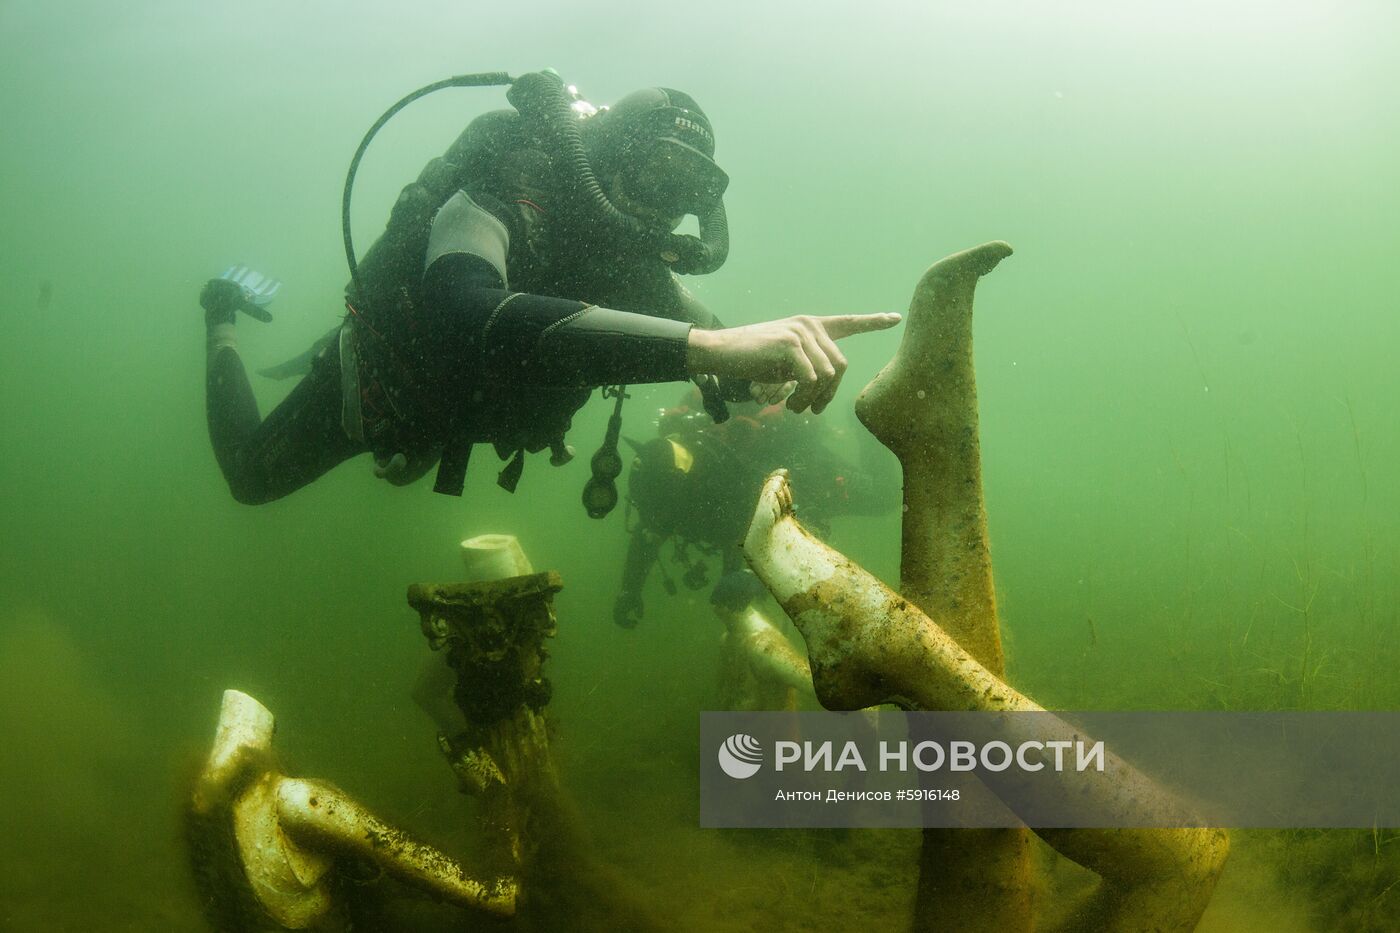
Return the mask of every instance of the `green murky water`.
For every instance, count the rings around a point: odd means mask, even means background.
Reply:
[[[642,904],[683,930],[901,929],[912,906],[917,833],[715,833],[696,829],[696,711],[715,707],[719,629],[701,593],[668,597],[653,579],[643,626],[624,632],[609,620],[627,538],[621,514],[593,523],[577,504],[587,458],[557,471],[532,463],[513,498],[494,488],[495,465],[480,457],[462,501],[376,482],[361,458],[287,500],[252,510],[231,502],[204,437],[199,284],[239,260],[286,280],[273,327],[239,322],[244,358],[261,366],[297,352],[336,321],[345,273],[337,222],[343,171],[364,128],[401,93],[453,72],[554,67],[598,103],[655,83],[687,89],[712,116],[730,185],[731,261],[694,289],[729,324],[804,312],[902,310],[923,267],[945,253],[997,237],[1018,250],[980,289],[976,337],[986,493],[1013,683],[1051,708],[1389,708],[1400,702],[1396,631],[1400,565],[1396,348],[1400,346],[1400,109],[1400,17],[1388,3],[1114,3],[565,5],[4,2],[0,7],[0,143],[3,455],[0,566],[0,930],[200,930],[202,923],[178,838],[179,799],[208,742],[221,689],[239,686],[279,714],[278,745],[295,773],[327,777],[419,836],[460,853],[467,810],[408,691],[426,649],[402,593],[407,582],[458,577],[457,540],[490,530],[518,534],[535,565],[564,575],[554,656],[556,755],[595,844]],[[1395,834],[1243,833],[1202,930],[1388,930],[1400,925]],[[360,173],[355,230],[367,246],[397,191],[477,113],[504,105],[498,90],[443,92],[408,111],[383,133]],[[835,521],[833,542],[889,580],[897,574],[898,519],[893,515]],[[826,417],[848,420],[851,398],[898,345],[897,331],[851,340],[848,383]],[[642,437],[677,387],[638,388],[626,430]],[[591,451],[609,413],[597,400],[577,420],[571,441]],[[265,411],[288,387],[256,382]]]

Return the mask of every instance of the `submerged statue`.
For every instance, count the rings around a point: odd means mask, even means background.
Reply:
[[[726,627],[721,646],[721,701],[724,708],[730,710],[777,710],[796,711],[799,697],[811,697],[812,678],[807,659],[764,614],[751,604],[740,609],[718,611]]]
[[[291,929],[350,930],[354,925],[337,893],[343,882],[339,869],[348,862],[365,863],[434,898],[501,918],[515,914],[518,885],[514,877],[502,876],[483,881],[472,878],[456,860],[386,824],[330,783],[289,777],[278,770],[272,752],[274,717],[258,700],[233,689],[224,693],[214,744],[194,787],[185,818],[191,859],[206,916],[215,929],[240,932]]]
[[[745,557],[805,637],[817,697],[829,709],[852,710],[887,702],[912,710],[1041,711],[1041,707],[1006,684],[982,496],[975,383],[972,362],[971,321],[975,283],[1012,252],[1006,243],[994,242],[945,258],[926,271],[915,292],[901,349],[855,403],[858,417],[899,458],[905,475],[900,594],[806,531],[794,517],[792,490],[783,470],[768,477],[744,543]],[[1043,829],[1035,831],[1054,850],[1096,873],[1102,881],[1092,897],[1074,911],[1070,928],[1111,931],[1186,931],[1194,929],[1207,905],[1228,851],[1228,837],[1221,829]],[[1027,830],[1021,829],[925,830],[916,918],[918,929],[1008,932],[1034,929]],[[1106,775],[1077,775],[1102,811],[1124,825],[1134,825],[1134,816],[1179,811],[1178,803],[1129,766],[1115,759]]]
[[[556,571],[536,572],[513,535],[495,534],[469,538],[461,544],[467,583],[416,583],[408,589],[408,602],[419,613],[421,630],[448,676],[445,686],[456,714],[449,718],[427,701],[431,682],[420,679],[417,700],[440,726],[438,742],[463,792],[474,799],[483,860],[519,880],[520,898],[514,929],[533,930],[623,931],[646,933],[666,929],[665,919],[623,875],[600,859],[556,766],[550,743],[555,729],[546,715],[553,689],[544,672],[557,622],[553,600],[564,584]]]
[[[563,584],[552,570],[536,574],[512,535],[482,535],[461,544],[468,583],[413,584],[407,597],[446,677],[421,678],[415,697],[441,728],[437,741],[463,792],[474,798],[473,860],[484,880],[479,880],[451,857],[386,824],[333,785],[284,775],[272,755],[273,715],[254,698],[234,690],[226,691],[212,749],[191,793],[186,818],[189,853],[206,917],[214,928],[231,933],[280,930],[423,929],[427,910],[435,930],[497,926],[508,917],[514,930],[571,930],[646,933],[667,929],[665,919],[622,875],[599,860],[555,767],[546,712],[552,691],[543,669],[557,624],[552,600]],[[398,891],[377,884],[380,874],[437,903],[397,904]]]

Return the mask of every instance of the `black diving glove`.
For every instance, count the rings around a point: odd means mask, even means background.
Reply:
[[[199,301],[205,312],[206,326],[211,327],[222,324],[234,324],[236,312],[245,300],[241,287],[228,279],[216,278],[206,282],[201,291]]]
[[[205,310],[206,326],[213,326],[233,323],[236,312],[241,311],[265,323],[272,321],[272,315],[263,307],[252,299],[242,286],[231,280],[222,278],[208,280],[200,293],[200,303]]]
[[[743,611],[755,602],[761,600],[768,590],[752,571],[744,569],[731,572],[723,576],[716,585],[711,594],[710,601],[713,608],[723,614],[736,614]]]

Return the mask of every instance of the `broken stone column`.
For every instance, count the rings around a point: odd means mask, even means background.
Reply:
[[[350,920],[336,894],[337,871],[344,862],[369,863],[409,886],[443,901],[503,918],[514,914],[518,883],[508,875],[477,881],[457,861],[389,826],[331,784],[289,777],[279,772],[272,755],[273,715],[252,697],[231,689],[224,693],[214,745],[195,786],[185,818],[189,851],[206,916],[217,929],[240,932],[274,930],[349,930]]]
[[[559,574],[551,571],[464,583],[416,584],[408,589],[408,601],[420,614],[422,631],[435,651],[442,651],[456,682],[452,692],[462,729],[439,734],[439,742],[464,792],[475,798],[478,825],[495,865],[505,866],[522,881],[518,922],[522,929],[597,931],[646,931],[666,929],[666,923],[624,877],[599,860],[562,785],[552,756],[546,710],[553,689],[542,671],[556,627],[553,599],[563,586]],[[500,554],[473,554],[472,541],[496,552],[509,536],[492,536],[494,543],[478,538],[462,544],[469,575],[487,574],[482,566],[501,567]],[[528,570],[529,564],[520,553],[511,567]]]
[[[440,743],[464,791],[478,798],[483,830],[495,846],[497,863],[518,867],[533,860],[539,840],[546,836],[559,808],[559,788],[543,713],[552,691],[542,669],[548,654],[545,642],[557,632],[552,597],[563,587],[559,575],[553,571],[470,583],[414,584],[408,590],[408,603],[420,613],[422,630],[433,650],[445,650],[447,666],[456,676],[453,698],[466,726],[454,735],[440,735]]]
[[[767,479],[743,547],[747,560],[805,637],[818,699],[830,710],[852,710],[887,702],[912,710],[1009,712],[1045,710],[992,673],[914,604],[802,528],[793,515],[792,493],[784,470]],[[1181,933],[1194,929],[1206,907],[1228,851],[1228,838],[1221,829],[1076,829],[1036,830],[1056,851],[1098,874],[1103,881],[1092,900],[1078,907],[1071,929],[1136,933]],[[1147,778],[1110,753],[1105,772],[1046,773],[1073,784],[1073,792],[1104,815],[1105,821],[1122,827],[1186,823],[1184,807]],[[993,791],[1018,777],[1008,772],[984,777]],[[1050,738],[1074,739],[1077,730],[1061,722]],[[955,929],[918,916],[915,924],[926,929]],[[1002,798],[1014,806],[1014,794]]]
[[[904,475],[900,593],[943,624],[945,632],[998,678],[1005,674],[982,491],[978,411],[972,349],[972,314],[976,282],[1013,251],[999,240],[948,257],[931,266],[918,283],[906,320],[904,337],[894,357],[856,399],[856,417],[899,459]],[[1032,929],[1030,838],[1025,829],[928,829],[924,831],[916,914],[927,929],[1006,932]]]
[[[481,534],[462,540],[459,546],[464,572],[461,582],[474,583],[531,575],[536,572],[515,536],[507,534]],[[461,732],[467,725],[453,697],[457,677],[453,669],[436,656],[426,655],[420,667],[412,691],[414,701],[436,724],[442,737],[454,736]]]

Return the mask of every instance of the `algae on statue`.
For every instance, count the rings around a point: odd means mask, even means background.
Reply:
[[[288,929],[347,930],[356,927],[343,899],[343,863],[366,862],[409,886],[451,904],[503,918],[514,915],[519,883],[508,874],[476,880],[458,861],[388,825],[330,783],[288,777],[277,769],[272,748],[274,716],[255,699],[237,690],[225,690],[212,750],[194,785],[185,816],[186,837],[192,867],[207,920],[220,930],[244,932]]]
[[[1008,685],[963,649],[939,624],[858,565],[809,533],[796,520],[786,473],[779,470],[766,482],[744,545],[745,557],[806,638],[817,696],[828,709],[851,710],[888,702],[907,709],[1042,713],[1046,710]],[[1103,882],[1091,900],[1080,906],[1072,928],[1133,933],[1192,931],[1207,905],[1228,851],[1228,836],[1217,828],[1036,830],[1057,852],[1098,874]],[[1072,783],[1075,794],[1091,802],[1109,823],[1120,826],[1187,825],[1183,806],[1144,775],[1110,753],[1105,772],[1043,772],[1047,778]],[[988,772],[983,779],[993,791],[1013,789],[1020,776],[1013,772]],[[1041,718],[1039,738],[1087,738],[1062,721],[1049,732]],[[1014,793],[1002,797],[1012,804]]]

